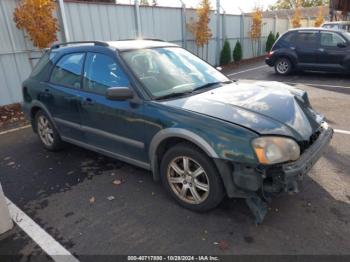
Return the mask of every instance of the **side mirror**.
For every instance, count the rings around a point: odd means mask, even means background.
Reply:
[[[223,67],[219,66],[215,68],[219,71],[222,71],[222,68]]]
[[[346,47],[348,45],[346,43],[342,42],[340,43],[339,44],[338,42],[337,47],[342,48]]]
[[[106,98],[110,100],[119,100],[117,101],[125,100],[133,98],[134,95],[132,90],[127,87],[110,87],[112,88],[108,88],[106,92]]]

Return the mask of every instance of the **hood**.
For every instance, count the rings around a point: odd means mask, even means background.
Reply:
[[[276,82],[243,82],[239,81],[234,83],[225,85],[215,89],[188,97],[161,102],[168,106],[180,108],[209,116],[242,126],[264,135],[282,135],[292,137],[299,141],[308,141],[313,133],[318,129],[323,118],[312,109],[306,92],[282,83]]]

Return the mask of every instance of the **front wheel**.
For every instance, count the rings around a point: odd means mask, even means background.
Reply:
[[[222,200],[224,196],[224,190],[221,179],[212,161],[209,157],[192,145],[187,143],[182,143],[173,147],[167,151],[162,160],[161,167],[162,182],[167,190],[178,203],[187,208],[196,211],[206,211],[215,208]]]
[[[283,58],[278,58],[275,64],[275,72],[280,75],[287,75],[291,73],[292,71],[292,65],[291,61],[287,58],[281,57]]]

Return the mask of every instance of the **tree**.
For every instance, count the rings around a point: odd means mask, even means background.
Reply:
[[[140,3],[140,5],[149,5],[149,4],[148,0],[141,0]]]
[[[239,62],[242,58],[243,53],[242,51],[242,47],[239,41],[237,41],[234,48],[233,53],[233,58],[235,62]]]
[[[56,34],[59,29],[58,23],[57,19],[53,16],[53,12],[57,9],[56,3],[52,0],[22,0],[19,5],[15,8],[14,15],[14,21],[18,29],[24,29],[28,34],[30,39],[36,47],[41,48],[45,48],[58,39]]]
[[[268,52],[270,51],[276,39],[275,38],[274,34],[273,34],[271,30],[270,32],[267,39],[265,51]]]
[[[280,36],[279,32],[277,32],[275,37],[275,41],[278,40],[279,36]]]
[[[298,0],[297,2],[297,6],[295,8],[294,14],[292,20],[292,24],[293,28],[297,28],[301,27],[301,9],[300,2],[302,1]]]
[[[152,6],[157,6],[158,5],[157,0],[153,0],[152,2]]]
[[[323,24],[324,20],[323,11],[323,6],[319,6],[319,10],[318,15],[315,21],[315,27],[319,27]]]
[[[251,39],[252,44],[252,48],[253,56],[256,56],[257,54],[256,45],[259,40],[260,40],[261,36],[262,18],[262,9],[258,7],[255,7],[253,12],[252,15],[252,20],[251,29],[249,33]]]
[[[200,4],[196,11],[197,16],[197,20],[194,22],[192,21],[188,26],[189,31],[194,35],[197,47],[201,47],[203,53],[203,49],[204,45],[207,45],[212,35],[211,29],[209,28],[210,16],[210,4],[209,0],[201,0]]]
[[[269,8],[270,10],[289,9],[295,9],[297,6],[299,0],[278,0],[275,5],[270,5]],[[300,7],[316,7],[324,4],[325,5],[329,5],[329,0],[300,0]]]
[[[220,58],[220,65],[225,65],[231,62],[231,48],[229,42],[226,40],[225,39],[223,47],[221,51]]]

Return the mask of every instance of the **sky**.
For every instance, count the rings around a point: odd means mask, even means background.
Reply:
[[[226,13],[240,14],[242,9],[243,12],[251,12],[253,8],[257,5],[264,8],[264,9],[268,7],[269,5],[273,4],[278,0],[220,0],[222,8],[226,11]],[[171,6],[181,6],[181,4],[180,0],[157,0],[158,5]],[[186,3],[186,7],[197,7],[200,0],[182,0]],[[118,0],[119,3],[132,3],[135,1],[131,0]],[[216,0],[211,0],[212,4],[212,8],[216,8]],[[150,3],[153,0],[149,0]]]

